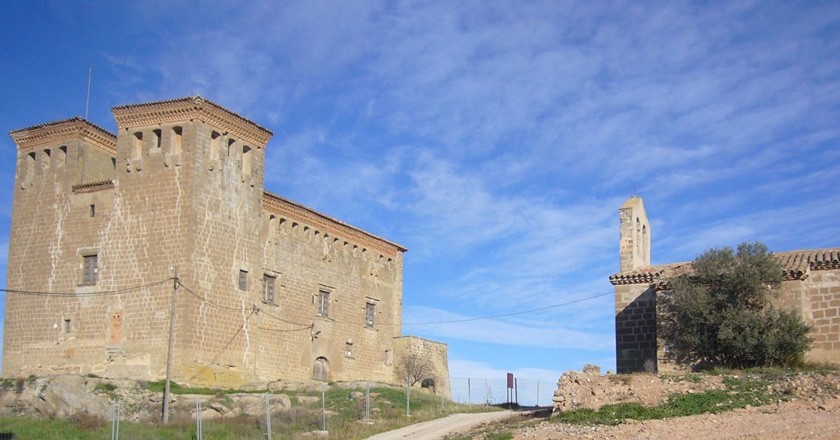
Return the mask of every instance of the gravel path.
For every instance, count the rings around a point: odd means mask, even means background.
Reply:
[[[378,434],[369,438],[368,440],[437,440],[442,438],[447,435],[465,432],[482,424],[497,421],[515,416],[518,414],[510,411],[498,411],[494,412],[461,414],[455,414],[442,418],[412,425],[396,430]]]
[[[596,427],[561,424],[543,421],[534,426],[513,429],[514,440],[611,439],[635,439],[639,440],[670,439],[732,440],[739,439],[772,440],[816,439],[821,440],[840,440],[840,399],[833,398],[820,402],[800,400],[759,407],[742,409],[715,415],[707,414],[671,419],[627,423],[615,426],[600,426]]]

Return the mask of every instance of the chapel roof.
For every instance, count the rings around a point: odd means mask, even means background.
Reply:
[[[784,280],[799,280],[807,278],[809,271],[822,270],[840,269],[840,248],[827,248],[823,249],[799,250],[785,252],[773,253],[783,266]],[[610,282],[614,285],[637,284],[656,284],[663,288],[667,280],[692,271],[692,262],[682,262],[659,265],[653,265],[634,270],[617,273],[610,276]]]

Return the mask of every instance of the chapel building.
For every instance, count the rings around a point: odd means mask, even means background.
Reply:
[[[615,328],[617,373],[670,371],[679,368],[668,355],[663,342],[658,336],[657,325],[660,314],[656,300],[668,291],[668,279],[691,271],[691,262],[650,265],[651,245],[650,224],[641,197],[632,196],[619,208],[620,232],[620,272],[611,276],[610,281],[615,287]],[[777,301],[781,307],[800,311],[804,322],[811,327],[812,347],[806,354],[806,360],[840,364],[840,248],[829,248],[773,253],[783,266],[784,278]]]

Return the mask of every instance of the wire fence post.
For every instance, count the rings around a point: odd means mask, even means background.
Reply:
[[[121,401],[117,400],[114,405],[112,413],[112,421],[111,440],[119,440],[119,432],[120,410],[120,402]]]
[[[411,392],[410,379],[406,379],[406,417],[410,417],[410,394]]]
[[[468,399],[467,403],[471,405],[472,404],[471,395],[471,387],[470,378],[467,378],[468,395]]]
[[[366,383],[365,404],[365,421],[366,423],[370,423],[371,419],[370,418],[370,383]]]
[[[203,436],[202,415],[202,410],[201,399],[197,397],[196,402],[196,440],[202,440]]]
[[[326,383],[323,383],[322,386],[322,431],[326,432],[327,431],[326,422],[325,401],[325,397]]]
[[[265,394],[265,404],[266,418],[267,436],[267,440],[271,440],[272,438],[271,416],[270,405],[270,399],[269,394],[267,391]]]

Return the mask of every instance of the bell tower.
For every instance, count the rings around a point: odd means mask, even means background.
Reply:
[[[641,198],[633,194],[619,209],[620,229],[620,271],[623,272],[636,270],[650,265],[650,224]]]

